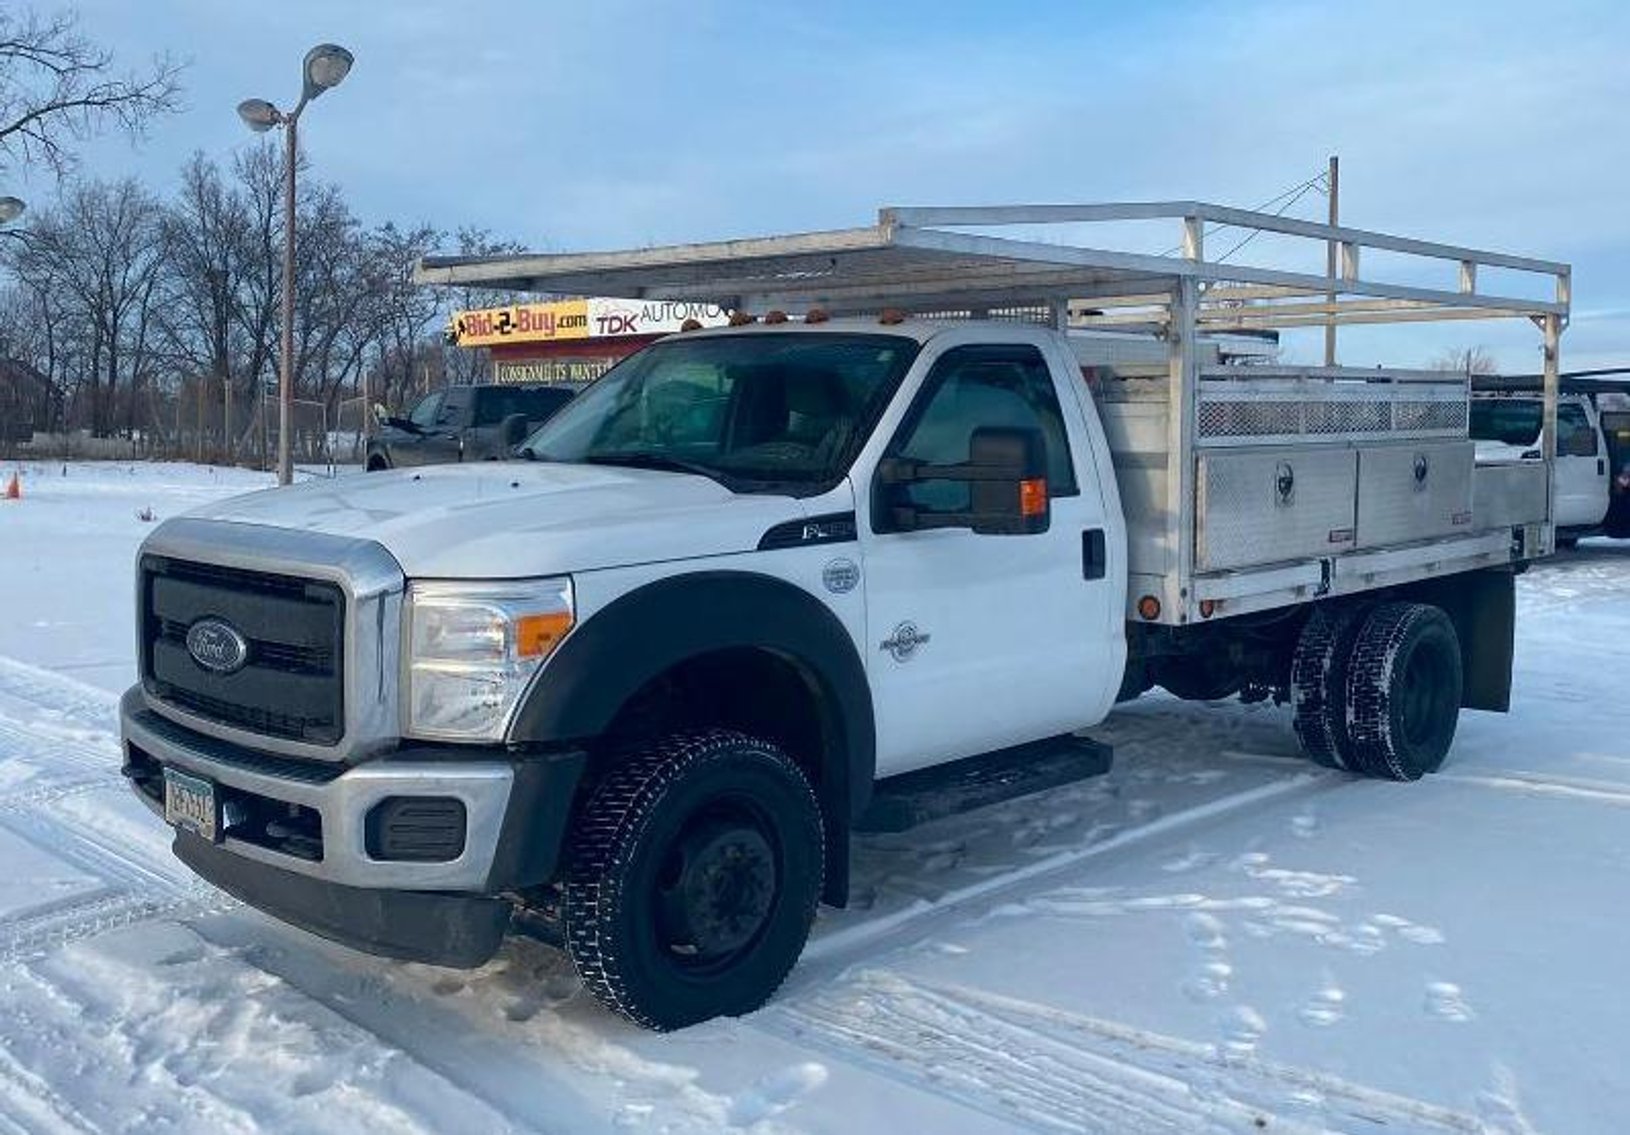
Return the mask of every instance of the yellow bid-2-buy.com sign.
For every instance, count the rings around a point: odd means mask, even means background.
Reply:
[[[452,317],[449,338],[458,346],[477,347],[513,342],[531,342],[588,338],[589,334],[588,300],[584,299],[566,300],[457,312]]]
[[[728,322],[729,313],[718,305],[668,300],[636,300],[593,297],[455,312],[448,331],[448,341],[462,347],[483,347],[501,344],[668,334],[680,330],[687,320],[694,320],[704,326],[722,326]]]

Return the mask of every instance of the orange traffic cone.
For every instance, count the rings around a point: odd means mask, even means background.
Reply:
[[[6,487],[4,494],[5,499],[12,500],[20,500],[22,495],[20,481],[18,474],[14,472],[11,477],[9,482]]]

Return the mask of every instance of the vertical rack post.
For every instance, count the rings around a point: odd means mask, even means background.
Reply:
[[[1168,327],[1168,497],[1166,547],[1168,568],[1162,605],[1168,621],[1187,623],[1194,558],[1196,460],[1194,450],[1198,380],[1198,361],[1195,342],[1198,285],[1194,276],[1181,276],[1171,294]]]
[[[1547,517],[1552,522],[1551,535],[1554,541],[1555,507],[1555,476],[1557,449],[1557,417],[1560,376],[1559,354],[1562,317],[1554,313],[1544,315],[1540,321],[1543,338],[1543,390],[1542,459],[1550,475],[1547,480],[1548,491]],[[1559,292],[1564,285],[1559,277]]]
[[[1328,173],[1328,224],[1334,229],[1339,223],[1339,158],[1333,155],[1329,159]],[[1333,368],[1336,364],[1336,328],[1334,307],[1338,298],[1337,292],[1329,292],[1326,296],[1327,303],[1331,304],[1331,320],[1325,324],[1325,343],[1324,358],[1325,366]],[[1327,242],[1327,276],[1334,278],[1337,274],[1337,242],[1332,239]]]

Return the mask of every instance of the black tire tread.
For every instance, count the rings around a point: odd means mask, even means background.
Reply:
[[[1347,754],[1345,680],[1350,645],[1366,608],[1355,604],[1322,604],[1315,606],[1299,638],[1292,659],[1290,685],[1294,731],[1305,755],[1322,767],[1353,772]]]
[[[1393,670],[1398,651],[1423,623],[1442,622],[1453,635],[1453,625],[1439,608],[1423,604],[1397,601],[1377,605],[1366,619],[1355,641],[1347,676],[1348,731],[1351,742],[1349,757],[1356,771],[1370,777],[1403,781],[1414,780],[1437,766],[1423,767],[1406,757],[1392,735],[1392,700],[1395,682]]]
[[[681,779],[709,762],[747,747],[772,763],[807,795],[815,848],[823,848],[818,799],[803,771],[775,746],[746,734],[724,729],[706,729],[673,735],[621,763],[596,788],[576,820],[572,832],[564,901],[566,948],[586,989],[603,1005],[636,1024],[661,1032],[677,1027],[649,1010],[630,988],[619,945],[605,932],[613,925],[624,897],[623,882],[632,860],[666,793]],[[807,921],[812,923],[823,879],[817,877],[809,891]],[[765,996],[766,1000],[778,989],[797,959],[793,956]]]

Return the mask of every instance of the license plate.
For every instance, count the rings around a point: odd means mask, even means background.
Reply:
[[[219,842],[219,811],[214,785],[209,781],[166,767],[164,771],[165,785],[165,817],[167,822],[176,827],[186,829],[211,842]]]

